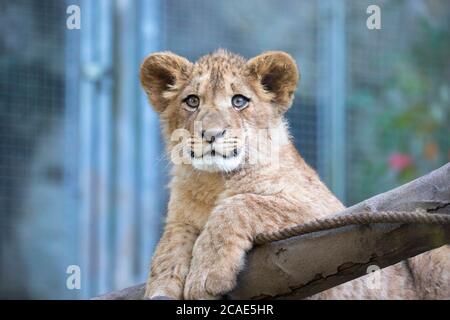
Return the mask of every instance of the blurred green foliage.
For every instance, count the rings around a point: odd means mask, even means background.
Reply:
[[[359,137],[350,136],[358,146],[353,146],[349,161],[350,175],[360,177],[349,181],[357,186],[349,186],[349,203],[360,201],[370,196],[404,183],[429,172],[448,162],[450,155],[450,36],[448,3],[446,12],[441,22],[429,17],[421,17],[411,38],[402,50],[385,53],[380,66],[388,76],[381,78],[378,85],[355,89],[349,97],[349,106],[353,121],[351,134]]]

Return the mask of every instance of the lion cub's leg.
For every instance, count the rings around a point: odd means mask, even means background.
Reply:
[[[170,222],[166,224],[164,233],[157,247],[152,261],[151,270],[146,287],[145,297],[150,298],[158,296],[164,296],[176,299],[182,299],[184,283],[189,270],[189,266],[192,254],[192,248],[198,235],[198,230],[194,227],[185,223]]]
[[[195,243],[193,250],[193,255],[189,272],[185,285],[184,294],[184,299],[215,299],[235,288],[237,275],[244,265],[245,254],[252,246],[256,233],[274,230],[285,223],[293,223],[288,216],[284,216],[271,202],[267,196],[247,195],[239,195],[228,199],[213,210],[203,230]]]

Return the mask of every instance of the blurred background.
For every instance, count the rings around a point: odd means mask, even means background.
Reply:
[[[139,64],[148,53],[167,49],[193,60],[220,47],[239,53],[248,58],[267,50],[285,50],[297,60],[303,77],[293,107],[288,114],[294,141],[301,153],[345,204],[350,205],[416,178],[448,162],[450,157],[450,6],[449,0],[319,0],[315,1],[237,0],[218,1],[206,0],[1,0],[0,6],[0,110],[0,298],[77,299],[144,282],[154,247],[160,235],[168,195],[166,186],[168,165],[164,159],[157,117],[148,105],[138,81]],[[366,25],[368,5],[380,5],[382,30],[369,30]],[[66,286],[68,265],[78,265],[81,269],[81,290],[69,290]],[[66,28],[68,5],[78,5],[81,9],[81,29]]]

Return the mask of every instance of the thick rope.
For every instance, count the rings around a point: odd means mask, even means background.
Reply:
[[[450,224],[450,214],[441,214],[429,213],[422,209],[418,209],[414,212],[388,211],[373,212],[367,211],[327,218],[316,219],[309,222],[266,234],[258,234],[255,239],[255,244],[260,245],[297,236],[320,231],[333,229],[351,225],[366,225],[376,223],[390,223],[413,224],[426,224],[443,225]]]

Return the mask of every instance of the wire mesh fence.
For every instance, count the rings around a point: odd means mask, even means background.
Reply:
[[[450,27],[449,23],[450,5],[444,1],[349,1],[347,5],[348,62],[346,68],[348,83],[346,106],[347,140],[346,144],[347,164],[346,184],[347,204],[353,204],[370,196],[404,183],[424,174],[449,161],[448,151],[450,146],[450,121],[447,79],[449,72],[446,56],[450,53]],[[382,9],[382,31],[368,31],[365,25],[366,16],[360,14],[371,4],[378,4]],[[398,164],[396,159],[404,161]]]
[[[65,257],[73,251],[75,239],[70,230],[70,217],[64,214],[65,198],[64,187],[65,179],[64,156],[60,151],[64,143],[64,102],[65,97],[64,28],[55,27],[65,23],[65,4],[60,1],[49,1],[41,2],[22,0],[13,2],[3,1],[0,5],[0,25],[3,31],[0,37],[0,183],[1,232],[0,297],[35,297],[39,292],[50,291],[60,286],[60,281],[64,281],[64,274],[59,272],[58,268],[64,266]]]

